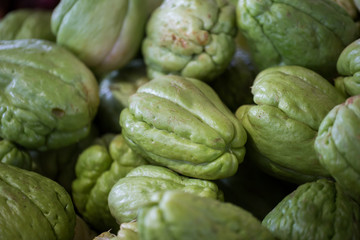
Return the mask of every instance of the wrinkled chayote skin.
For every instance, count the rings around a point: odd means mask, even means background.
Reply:
[[[30,155],[27,151],[20,148],[11,142],[3,139],[4,140],[0,140],[0,162],[3,163],[15,166],[23,169],[30,170],[31,170],[32,166],[32,159]]]
[[[151,163],[168,167],[175,171],[187,176],[211,180],[228,177],[235,173],[245,154],[245,144],[247,137],[246,133],[240,122],[235,116],[222,102],[212,88],[202,81],[190,78],[169,75],[156,78],[141,86],[129,99],[129,107],[122,111],[120,117],[120,123],[123,135],[130,147],[147,158]]]
[[[72,239],[74,232],[76,215],[74,209],[70,196],[65,189],[55,182],[39,174],[2,163],[0,163],[0,204],[1,208],[0,221],[0,239],[15,239],[32,240],[36,239],[59,240],[68,240]]]
[[[44,40],[25,39],[19,40],[0,41],[0,137],[30,149],[45,150],[56,149],[70,145],[84,138],[89,134],[91,123],[96,113],[99,104],[98,83],[91,71],[70,52],[52,42]]]
[[[359,138],[360,134],[360,94],[347,99],[345,103],[338,105],[331,110],[323,120],[319,128],[318,134],[315,140],[315,149],[318,153],[320,162],[330,173],[338,183],[342,187],[360,204],[360,142]]]
[[[108,197],[108,203],[111,214],[119,224],[136,220],[138,209],[151,201],[151,197],[154,192],[172,190],[179,190],[196,194],[208,198],[223,200],[223,194],[216,184],[210,181],[198,179],[194,179],[182,176],[167,168],[159,166],[149,165],[143,165],[136,168],[129,172],[125,177],[118,180],[111,190]]]
[[[269,67],[280,65],[296,65],[305,67],[313,70],[325,76],[333,76],[336,72],[336,62],[342,50],[350,43],[359,37],[358,27],[347,12],[333,0],[321,0],[317,1],[309,0],[239,0],[237,7],[237,20],[238,28],[248,40],[252,52],[254,63],[259,71],[263,70]]]
[[[335,79],[335,86],[343,93],[347,96],[352,96],[360,94],[360,39],[353,42],[346,47],[341,53],[338,59],[337,64],[337,71],[341,76]]]
[[[205,198],[189,193],[178,191],[167,191],[153,194],[152,198],[152,202],[142,207],[139,212],[138,223],[138,229],[141,240],[196,240],[200,239],[215,240],[239,240],[262,239],[270,240],[275,239],[267,229],[261,225],[261,222],[254,217],[251,213],[233,204],[219,201],[215,199]]]
[[[113,234],[110,232],[104,232],[93,239],[96,240],[139,240],[139,235],[138,231],[137,222],[136,221],[132,221],[127,223],[123,223],[120,225],[120,229],[117,234],[118,235]]]
[[[135,167],[147,163],[144,159],[132,151],[127,145],[121,134],[107,134],[100,138],[96,139],[95,143],[84,150],[79,156],[75,167],[76,177],[72,185],[72,195],[76,208],[86,221],[95,229],[99,231],[117,230],[119,226],[111,215],[108,206],[108,195],[112,187],[120,178],[125,177],[127,173]]]
[[[252,87],[253,100],[255,104],[251,105],[243,105],[236,111],[236,115],[241,121],[249,136],[249,144],[252,150],[247,152],[256,152],[264,157],[254,157],[254,159],[265,171],[274,176],[286,180],[300,183],[306,181],[313,180],[320,176],[329,176],[328,172],[320,163],[314,148],[314,142],[320,123],[329,111],[335,106],[345,101],[345,99],[334,86],[318,74],[311,70],[300,66],[278,66],[264,70],[258,74]]]
[[[351,240],[360,238],[360,208],[358,204],[346,195],[338,184],[330,180],[325,179],[321,179],[313,182],[309,182],[299,186],[296,190],[284,198],[262,221],[262,225],[266,227],[280,240],[307,240],[311,239],[322,240]]]
[[[147,78],[145,65],[142,59],[133,60],[123,68],[119,70],[113,71],[100,79],[99,87],[100,103],[96,120],[100,129],[104,133],[121,133],[121,128],[119,122],[119,117],[122,110],[128,106],[128,98],[137,91],[139,87],[150,80]]]
[[[56,42],[60,45],[64,46],[69,49],[96,73],[100,74],[112,71],[120,68],[124,66],[138,53],[145,30],[145,24],[152,9],[161,4],[161,1],[125,0],[120,1],[118,0],[102,1],[92,0],[62,0],[53,11],[51,22],[51,27],[53,32],[56,36]]]
[[[28,39],[42,39],[51,41],[55,41],[55,37],[51,30],[50,23],[51,19],[52,11],[43,9],[17,9],[5,15],[5,16],[0,22],[0,40],[5,40]]]
[[[167,0],[158,8],[153,13],[147,23],[146,30],[146,37],[142,44],[142,51],[147,67],[149,79],[155,78],[161,75],[171,74],[194,78],[206,81],[209,81],[224,71],[230,62],[235,50],[235,45],[234,38],[236,34],[235,8],[225,0]]]

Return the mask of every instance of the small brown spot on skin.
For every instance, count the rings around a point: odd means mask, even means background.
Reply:
[[[206,16],[210,19],[211,18],[211,14],[209,14]]]
[[[209,37],[209,34],[206,32],[201,32],[201,33],[196,35],[196,38],[197,40],[200,45],[206,45],[208,41]]]
[[[52,111],[52,113],[55,117],[60,118],[64,116],[65,115],[65,111],[61,109],[57,108],[53,108]]]
[[[185,48],[187,47],[187,43],[184,39],[180,38],[179,40],[182,47]]]
[[[172,35],[172,40],[175,41],[177,39],[175,35],[173,33]]]

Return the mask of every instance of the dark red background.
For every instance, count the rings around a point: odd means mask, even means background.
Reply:
[[[57,4],[58,4],[60,0],[0,0],[0,19],[4,16],[10,11],[21,8],[34,8],[51,9],[55,8]]]

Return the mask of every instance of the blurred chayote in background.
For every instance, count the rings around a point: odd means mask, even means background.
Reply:
[[[335,79],[335,87],[339,89],[346,96],[352,96],[360,94],[360,39],[357,39],[346,47],[341,53],[338,59],[337,64],[337,70],[340,76]]]
[[[314,148],[314,142],[320,123],[329,111],[338,104],[343,103],[345,99],[339,91],[325,79],[318,74],[311,70],[300,66],[278,66],[264,70],[258,74],[252,87],[253,100],[255,104],[251,105],[243,105],[236,111],[236,115],[241,121],[248,134],[249,138],[248,145],[251,145],[251,150],[248,149],[248,153],[262,155],[251,158],[266,172],[276,177],[289,181],[301,183],[301,182],[313,180],[318,177],[330,176],[328,172],[320,163]]]
[[[28,39],[42,39],[51,41],[55,41],[55,35],[52,33],[50,25],[52,12],[51,10],[39,9],[19,9],[8,13],[0,22],[0,40],[5,40]]]
[[[356,20],[359,14],[358,9],[356,7],[354,0],[333,0],[346,10],[349,15],[350,15],[352,19]]]
[[[19,40],[0,41],[0,75],[1,79],[0,88],[0,137],[30,149],[45,150],[61,148],[72,144],[84,138],[89,134],[92,121],[95,116],[99,104],[98,83],[91,71],[70,52],[52,42],[44,40],[25,39]]]
[[[330,173],[342,188],[349,194],[360,204],[360,121],[360,94],[347,99],[345,103],[338,105],[331,110],[323,120],[319,128],[318,134],[315,140],[315,149],[318,153],[320,162]]]
[[[275,239],[270,232],[266,228],[262,226],[260,221],[254,217],[251,213],[235,205],[219,201],[215,199],[206,198],[190,193],[174,190],[153,194],[151,203],[145,205],[140,209],[138,219],[138,229],[141,240],[197,240],[201,239],[214,240],[240,240],[238,239],[249,240],[253,239],[262,240],[270,240]]]
[[[264,0],[260,1],[256,0],[239,0],[237,6],[237,23],[239,29],[247,39],[253,56],[254,63],[259,71],[263,70],[269,67],[280,65],[296,65],[305,67],[313,70],[324,76],[333,76],[336,72],[336,62],[342,50],[350,43],[359,37],[359,31],[357,26],[349,14],[338,4],[332,0],[322,0],[318,1],[308,0]]]
[[[120,117],[120,124],[122,128],[122,133],[131,148],[143,155],[150,163],[165,166],[187,176],[211,180],[228,177],[235,174],[245,155],[245,143],[247,139],[247,135],[241,123],[229,109],[225,106],[211,87],[201,80],[171,75],[156,78],[141,86],[129,99],[129,107],[122,111]]]
[[[32,169],[32,159],[29,153],[25,150],[17,146],[11,142],[7,140],[0,140],[0,162],[3,163],[15,166],[23,169],[30,170]]]
[[[135,168],[127,174],[125,178],[120,178],[112,188],[108,197],[108,203],[112,216],[114,216],[119,224],[136,220],[138,209],[144,205],[152,202],[152,196],[155,192],[171,190],[179,190],[196,194],[203,197],[223,200],[223,194],[216,184],[210,181],[190,178],[182,176],[167,168],[159,166],[149,165],[144,165]]]
[[[360,239],[360,208],[358,204],[346,195],[344,193],[337,183],[326,179],[321,179],[316,181],[302,184],[297,189],[282,200],[262,221],[262,225],[266,227],[280,240],[307,240],[311,239],[322,240],[351,240]]]
[[[235,50],[235,45],[234,38],[236,34],[235,8],[225,0],[167,0],[153,12],[146,26],[146,36],[142,44],[142,51],[147,67],[149,79],[155,78],[161,75],[171,74],[200,79],[200,80],[209,81],[224,71],[230,62]]]
[[[51,27],[53,32],[56,36],[56,41],[59,45],[64,46],[70,50],[97,74],[109,72],[120,68],[126,65],[138,53],[144,34],[146,22],[153,8],[157,7],[163,1],[155,0],[125,0],[121,1],[117,0],[100,1],[94,0],[62,0],[53,11],[51,22]]]
[[[119,226],[111,215],[108,206],[108,194],[115,183],[121,178],[125,177],[127,173],[139,165],[146,164],[145,160],[130,149],[125,142],[121,134],[107,134],[95,140],[93,144],[84,150],[79,156],[75,166],[76,178],[73,182],[72,187],[72,194],[74,203],[76,208],[86,221],[95,229],[99,231],[105,231],[109,230],[116,231]]]
[[[64,188],[54,181],[36,173],[2,163],[0,163],[0,204],[1,208],[0,221],[0,239],[17,239],[32,240],[36,239],[57,240],[70,240],[74,235],[75,222],[76,216],[71,198]]]

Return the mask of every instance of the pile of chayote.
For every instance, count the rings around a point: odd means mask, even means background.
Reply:
[[[0,18],[0,239],[43,240],[334,240],[360,240],[360,0],[60,0],[56,8],[15,8]]]

